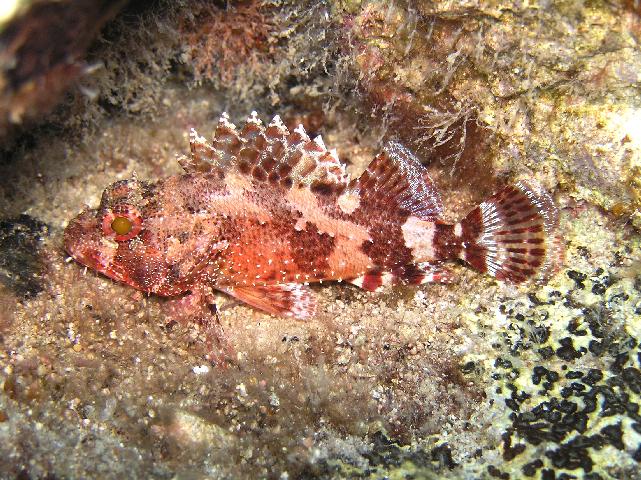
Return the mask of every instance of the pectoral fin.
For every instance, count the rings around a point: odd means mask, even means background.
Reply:
[[[312,317],[316,311],[316,301],[309,287],[302,284],[289,283],[291,284],[279,284],[260,286],[254,286],[216,287],[222,291],[253,307],[274,315],[294,317],[298,319],[307,319]]]

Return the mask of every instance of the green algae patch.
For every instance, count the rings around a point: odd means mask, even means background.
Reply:
[[[542,474],[599,475],[603,478],[626,476],[635,471],[639,455],[639,401],[641,373],[639,361],[639,290],[634,268],[633,252],[639,248],[639,238],[625,239],[622,233],[612,235],[603,231],[596,233],[592,214],[585,212],[569,223],[572,242],[566,258],[569,268],[546,286],[525,295],[501,302],[494,316],[495,324],[505,326],[495,339],[496,352],[485,357],[477,351],[465,358],[489,374],[486,392],[491,401],[507,408],[496,420],[502,430],[500,449],[502,462],[494,465],[497,471],[513,476]]]

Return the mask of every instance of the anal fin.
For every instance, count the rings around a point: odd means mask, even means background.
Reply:
[[[244,286],[224,287],[216,286],[216,288],[226,293],[251,306],[268,313],[280,316],[287,316],[299,319],[306,319],[310,318],[315,314],[317,304],[313,294],[309,288],[302,284],[288,283],[290,284],[279,284],[259,286]]]
[[[374,292],[382,290],[385,286],[392,286],[401,284],[408,285],[418,285],[426,283],[447,283],[451,282],[453,278],[451,273],[441,267],[440,263],[421,263],[419,264],[410,264],[387,271],[382,269],[373,269],[358,277],[348,280],[351,283],[365,290]]]

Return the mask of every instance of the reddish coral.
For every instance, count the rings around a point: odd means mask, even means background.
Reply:
[[[225,9],[217,7],[208,2],[195,2],[192,7],[193,16],[190,21],[185,21],[179,26],[179,30],[186,40],[186,49],[192,61],[196,80],[220,80],[222,84],[229,85],[234,81],[242,66],[248,66],[255,71],[267,57],[270,50],[269,40],[274,28],[272,20],[267,7],[259,1],[251,1],[230,5]]]

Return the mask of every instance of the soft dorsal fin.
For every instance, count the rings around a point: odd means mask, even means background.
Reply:
[[[387,143],[383,152],[377,155],[360,177],[352,181],[347,192],[360,197],[360,207],[366,210],[391,211],[401,209],[424,220],[437,219],[442,213],[442,205],[439,194],[427,172],[414,155],[400,143],[391,141]]]
[[[335,150],[327,151],[321,136],[311,141],[301,124],[293,132],[289,131],[277,114],[266,128],[257,116],[256,112],[252,112],[241,129],[231,123],[227,114],[223,113],[214,132],[212,143],[208,142],[193,130],[190,135],[191,157],[178,159],[187,173],[196,173],[214,171],[221,175],[232,169],[251,177],[256,181],[269,183],[287,188],[308,188],[319,193],[341,193],[348,185],[349,179],[344,166],[339,160]]]

